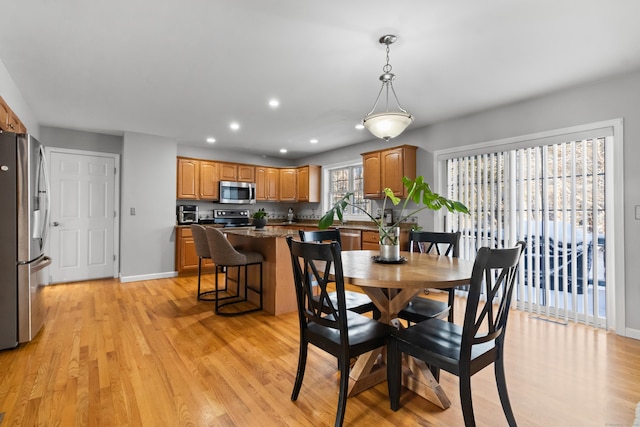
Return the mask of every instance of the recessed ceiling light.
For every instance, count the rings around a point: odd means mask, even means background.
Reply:
[[[215,143],[216,141],[216,139],[212,137],[208,137],[206,140],[206,142],[211,143]]]
[[[310,143],[313,144],[314,144],[318,143],[318,139],[317,139],[313,138],[315,139],[310,139]]]
[[[240,126],[239,123],[235,122],[231,122],[230,124],[230,128],[235,131],[238,130],[239,130]]]
[[[359,130],[364,129],[364,125],[362,123],[358,123],[360,124],[355,125],[355,128]]]
[[[273,99],[269,100],[269,106],[273,108],[275,108],[279,106],[279,101],[276,99]]]
[[[287,153],[287,149],[283,148],[281,150],[280,148],[280,153]]]

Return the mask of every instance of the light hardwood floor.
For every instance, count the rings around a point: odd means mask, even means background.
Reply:
[[[120,284],[116,279],[50,286],[44,292],[47,309],[47,324],[33,342],[0,353],[0,414],[5,413],[0,426],[310,426],[333,425],[339,381],[334,359],[312,347],[299,401],[289,401],[297,364],[298,330],[296,313],[276,317],[259,312],[233,318],[214,316],[211,303],[197,302],[195,277],[187,277]],[[510,316],[506,348],[506,374],[513,407],[519,426],[631,426],[640,396],[640,342],[580,325],[557,325],[514,310]],[[389,409],[386,382],[348,399],[345,425],[377,427],[415,425],[462,426],[457,378],[443,372],[440,380],[453,405],[444,411],[405,390],[398,413]],[[478,426],[505,426],[491,367],[471,379]],[[461,299],[456,308],[461,315],[463,308]]]

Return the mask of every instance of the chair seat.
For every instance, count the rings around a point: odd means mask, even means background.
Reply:
[[[440,319],[435,318],[417,324],[411,327],[404,329],[394,330],[392,334],[400,343],[402,349],[402,342],[411,343],[412,348],[419,347],[421,354],[428,354],[428,360],[438,359],[438,366],[443,369],[456,375],[459,373],[460,359],[460,352],[463,330],[462,326]],[[490,341],[485,343],[474,345],[472,348],[471,361],[475,360],[485,355],[493,354],[495,347],[494,341]]]
[[[238,252],[246,257],[246,262],[242,264],[238,264],[238,265],[249,264],[256,264],[261,262],[265,259],[263,257],[260,253],[254,252],[248,252],[239,250]]]
[[[399,312],[398,317],[413,323],[418,323],[435,318],[441,318],[449,314],[450,307],[447,302],[445,302],[429,298],[419,297],[414,297],[404,309]]]
[[[385,344],[387,338],[395,328],[354,312],[347,311],[346,314],[348,338],[350,353],[355,356],[379,347]],[[334,354],[334,349],[339,350],[341,345],[339,329],[331,329],[313,322],[309,322],[308,327],[308,334],[316,337],[314,343],[330,353]],[[326,319],[333,319],[333,315],[326,315]]]
[[[346,309],[353,312],[357,313],[362,314],[369,312],[374,311],[375,306],[368,296],[364,294],[359,292],[349,291],[345,291]],[[328,294],[330,300],[334,307],[337,307],[337,295],[335,292],[331,292]],[[314,299],[318,300],[318,296]]]

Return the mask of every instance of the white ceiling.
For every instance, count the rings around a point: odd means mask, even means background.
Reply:
[[[416,117],[412,128],[640,68],[640,0],[403,0],[394,2],[374,0],[255,0],[251,1],[229,0],[22,0],[3,1],[0,31],[0,57],[41,125],[119,134],[129,131],[174,138],[182,144],[208,146],[204,139],[212,135],[218,141],[210,147],[245,150],[269,156],[294,158],[372,139],[366,130],[358,130],[354,127],[371,108],[380,87],[379,76],[385,61],[385,47],[377,42],[380,36],[391,33],[399,37],[391,47],[390,62],[396,75],[395,88],[402,105]],[[281,100],[279,109],[270,109],[266,103],[272,96]],[[242,127],[235,133],[228,128],[235,119]],[[280,147],[290,150],[285,156],[278,153]]]

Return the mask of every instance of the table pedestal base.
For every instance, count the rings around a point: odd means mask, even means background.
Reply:
[[[406,355],[403,358],[402,379],[402,383],[405,387],[428,400],[443,409],[449,408],[451,404],[440,384],[436,381],[427,365],[422,361]],[[356,362],[351,369],[348,391],[348,396],[352,396],[359,393],[380,383],[387,379],[385,349],[380,348],[359,356]]]
[[[427,365],[422,361],[405,355],[403,360],[402,379],[402,383],[405,387],[435,404],[441,408],[446,409],[450,407],[451,403],[446,394],[440,385],[435,379]]]
[[[350,371],[350,377],[348,391],[348,396],[352,396],[358,393],[374,386],[381,382],[385,381],[387,377],[386,366],[383,356],[383,348],[379,348],[370,352],[360,355]]]

